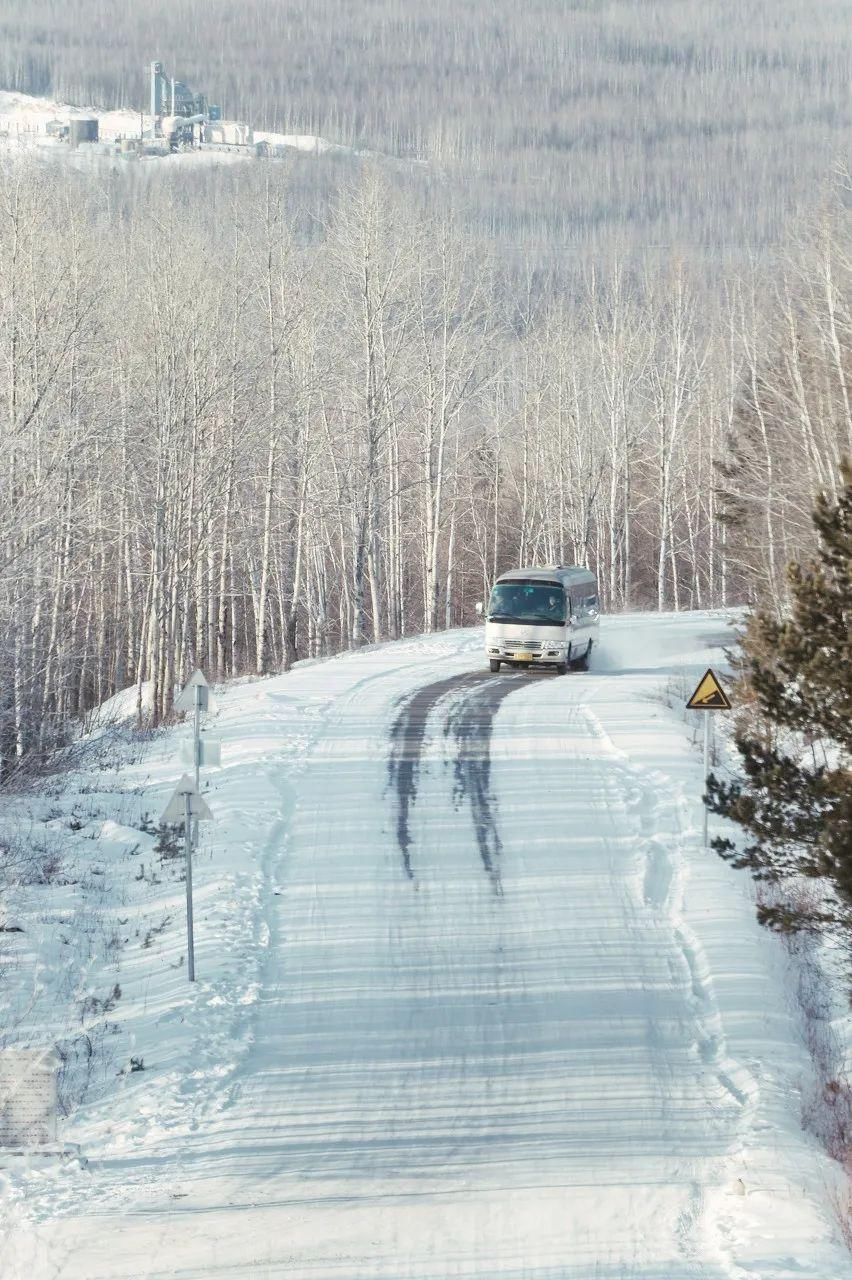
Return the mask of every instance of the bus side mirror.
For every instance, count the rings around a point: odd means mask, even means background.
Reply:
[[[478,601],[475,605],[475,611],[477,615],[481,617],[483,613],[483,601]]]

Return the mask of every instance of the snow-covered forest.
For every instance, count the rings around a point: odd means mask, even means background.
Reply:
[[[145,68],[152,58],[162,58],[183,78],[205,90],[227,115],[288,133],[311,133],[429,163],[438,195],[449,189],[460,208],[507,253],[561,260],[589,243],[642,243],[665,255],[672,244],[709,247],[715,257],[777,242],[790,209],[805,207],[848,142],[852,113],[848,91],[852,33],[850,0],[541,0],[525,4],[447,0],[423,6],[392,0],[353,4],[339,0],[256,0],[238,5],[229,0],[141,0],[134,4],[87,0],[0,0],[0,86],[86,105],[141,107],[146,98]]]
[[[496,571],[520,562],[589,562],[600,574],[605,606],[703,607],[782,592],[785,561],[809,545],[812,493],[836,482],[839,456],[852,442],[850,391],[850,240],[842,197],[815,213],[810,235],[777,257],[714,283],[686,261],[610,260],[557,282],[514,270],[443,211],[431,215],[376,169],[353,171],[312,218],[291,197],[291,172],[279,164],[143,182],[16,161],[4,167],[0,195],[0,352],[4,449],[2,461],[2,745],[4,770],[58,740],[67,721],[129,683],[153,682],[155,715],[166,714],[175,680],[196,664],[219,676],[288,666],[294,659],[465,621]]]
[[[850,238],[841,140],[848,129],[849,3],[750,3],[497,6],[487,21],[476,6],[440,6],[418,19],[398,6],[296,5],[135,5],[119,18],[96,0],[0,2],[0,82],[100,105],[142,104],[146,60],[164,55],[234,114],[268,126],[314,130],[385,153],[371,161],[337,155],[266,166],[144,173],[8,160],[0,184],[0,410],[2,414],[0,777],[61,741],[67,721],[129,683],[152,687],[155,719],[167,714],[174,681],[198,663],[215,675],[268,671],[304,657],[466,621],[496,571],[522,561],[585,561],[599,570],[605,606],[704,607],[782,593],[786,560],[810,546],[813,492],[836,485],[838,459],[850,440]]]

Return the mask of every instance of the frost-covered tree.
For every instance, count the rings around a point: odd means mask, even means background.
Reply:
[[[749,869],[756,879],[780,886],[780,902],[758,907],[759,919],[776,929],[794,930],[852,917],[852,461],[841,466],[842,483],[836,500],[826,493],[818,497],[813,519],[819,540],[816,560],[807,564],[792,563],[788,570],[790,606],[782,615],[761,609],[750,619],[744,639],[744,686],[752,701],[747,720],[739,726],[735,739],[744,776],[727,784],[712,775],[708,782],[708,803],[712,811],[737,821],[744,829],[747,842],[742,848],[728,838],[716,838],[713,846],[736,866]],[[783,892],[801,876],[824,879],[831,889],[823,908],[806,913]]]

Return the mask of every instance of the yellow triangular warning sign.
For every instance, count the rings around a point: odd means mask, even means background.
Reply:
[[[722,709],[727,710],[731,709],[731,704],[712,669],[708,669],[702,678],[686,705],[687,709],[710,710]]]

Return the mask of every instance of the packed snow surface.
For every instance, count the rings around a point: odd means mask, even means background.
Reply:
[[[121,959],[122,1031],[146,1066],[93,1093],[66,1124],[66,1134],[89,1158],[10,1174],[6,1188],[3,1278],[284,1277],[301,1280],[830,1280],[852,1272],[827,1207],[833,1167],[800,1127],[800,1093],[808,1071],[778,943],[756,927],[748,882],[701,845],[701,721],[681,707],[709,663],[721,670],[734,633],[724,614],[606,618],[589,674],[487,672],[480,628],[386,645],[217,692],[224,767],[208,774],[207,799],[215,815],[196,862],[196,987],[185,983],[180,884],[171,885],[173,922],[160,940]],[[180,774],[176,733],[120,776],[128,789],[144,783],[150,810],[159,813]],[[134,832],[106,823],[101,838],[118,843]]]

